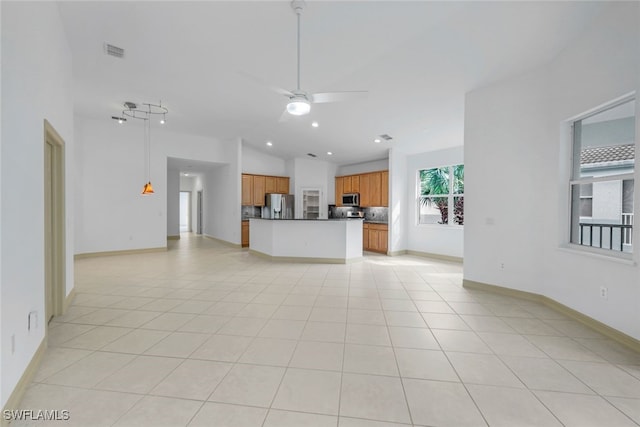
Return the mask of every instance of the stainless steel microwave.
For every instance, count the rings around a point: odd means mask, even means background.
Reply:
[[[349,194],[343,194],[342,197],[342,206],[359,206],[359,194],[357,193],[351,193]]]

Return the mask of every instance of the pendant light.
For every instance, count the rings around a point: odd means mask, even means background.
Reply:
[[[124,102],[125,109],[122,114],[132,118],[143,120],[144,128],[144,148],[145,182],[141,195],[149,195],[154,193],[150,178],[151,172],[151,120],[153,116],[162,115],[160,123],[165,124],[168,111],[166,107],[162,106],[161,101],[159,104],[143,103],[140,106],[132,102]]]

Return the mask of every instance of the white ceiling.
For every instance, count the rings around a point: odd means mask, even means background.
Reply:
[[[259,1],[165,2],[136,1],[114,2],[60,2],[60,10],[72,51],[76,110],[78,114],[107,120],[121,111],[123,101],[152,102],[160,101],[170,109],[166,126],[175,131],[222,138],[241,137],[254,148],[287,159],[313,152],[322,158],[342,165],[387,157],[389,146],[410,153],[463,145],[464,93],[549,61],[607,7],[606,2],[535,2],[309,1],[302,17],[301,88],[309,92],[369,90],[368,99],[350,102],[313,105],[310,115],[279,122],[287,98],[270,90],[266,85],[296,89],[296,19],[288,1]],[[104,41],[127,50],[123,60],[104,55]],[[374,144],[372,139],[383,133],[393,136],[393,142]],[[321,124],[317,129],[309,126],[314,119]],[[273,140],[273,148],[266,147],[265,141]]]

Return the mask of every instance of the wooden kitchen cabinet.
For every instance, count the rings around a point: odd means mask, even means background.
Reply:
[[[290,182],[290,181],[289,177],[276,177],[276,193],[285,194],[289,194]]]
[[[382,171],[381,174],[381,206],[386,207],[390,206],[389,205],[389,172],[387,171]]]
[[[363,223],[363,250],[368,250],[369,246],[369,224],[365,223]]]
[[[371,191],[370,180],[369,178],[370,174],[361,174],[360,177],[360,207],[366,207],[375,206],[371,204]]]
[[[335,186],[336,206],[341,206],[342,195],[348,193],[360,193],[360,207],[388,207],[389,203],[389,175],[388,171],[379,171],[375,172],[354,175],[335,177]]]
[[[253,206],[264,206],[265,202],[265,189],[266,183],[265,176],[257,175],[253,175]]]
[[[265,206],[265,194],[272,193],[289,194],[289,177],[270,176],[247,174],[242,174],[242,206]]]
[[[352,178],[351,176],[346,176],[342,178],[343,184],[343,193],[347,194],[352,192],[351,188]]]
[[[335,205],[338,207],[342,206],[342,196],[344,191],[343,186],[344,188],[344,178],[342,177],[336,177],[335,180]]]
[[[382,181],[381,176],[381,172],[375,172],[369,174],[369,189],[370,193],[369,200],[369,206],[376,207],[382,206],[381,197],[382,199],[381,183]]]
[[[344,194],[353,193],[360,193],[360,175],[353,175],[351,176],[346,176],[342,177],[343,181],[342,189]]]
[[[363,226],[363,250],[386,254],[388,250],[388,225],[384,224],[377,224],[365,223]]]
[[[242,223],[241,228],[241,246],[244,247],[248,247],[249,245],[249,222],[248,220],[244,220],[240,223]]]
[[[242,176],[242,206],[251,206],[253,203],[253,176],[244,174]]]
[[[277,190],[277,179],[279,178],[272,176],[266,176],[265,179],[265,194],[275,193],[279,192]]]
[[[355,175],[351,177],[351,192],[354,193],[360,193],[360,175]]]

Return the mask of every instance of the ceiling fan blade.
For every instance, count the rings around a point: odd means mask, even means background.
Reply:
[[[291,114],[289,114],[286,108],[285,108],[278,121],[281,122],[287,122],[291,116]]]
[[[289,97],[293,96],[292,92],[287,90],[270,84],[265,81],[259,77],[251,74],[244,71],[238,70],[237,73],[247,79],[260,86],[268,89],[279,94]]]
[[[311,95],[312,103],[321,103],[338,102],[349,101],[353,100],[364,99],[368,97],[368,91],[344,91],[340,92],[335,92],[315,93]]]

